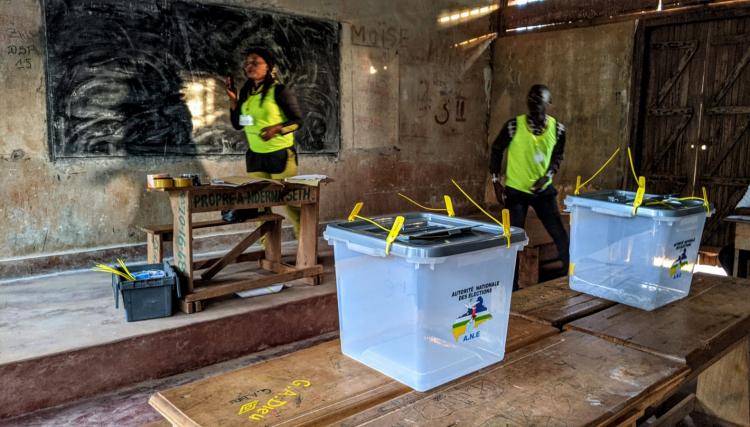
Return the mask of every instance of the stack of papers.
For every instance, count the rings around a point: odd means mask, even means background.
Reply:
[[[262,178],[246,176],[229,176],[231,177],[215,178],[210,180],[211,185],[225,186],[230,187],[238,187],[255,184],[262,183],[269,184],[282,185],[279,181],[271,179]]]
[[[325,182],[329,179],[326,175],[314,174],[309,174],[307,175],[299,175],[285,178],[284,181],[290,183],[294,183],[314,186],[318,186],[320,182]]]

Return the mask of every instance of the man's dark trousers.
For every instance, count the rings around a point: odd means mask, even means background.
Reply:
[[[509,210],[511,226],[524,228],[529,206],[533,207],[538,217],[553,240],[557,248],[559,258],[563,263],[564,271],[568,271],[569,259],[569,239],[561,218],[557,203],[557,190],[550,184],[546,189],[537,194],[529,194],[509,187],[505,188],[505,207]],[[519,257],[516,257],[513,291],[518,290],[519,264]]]

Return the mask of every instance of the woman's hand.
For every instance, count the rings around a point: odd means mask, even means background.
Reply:
[[[226,93],[229,98],[232,109],[236,108],[237,103],[238,99],[238,95],[236,91],[236,88],[234,84],[232,76],[227,76],[224,81],[224,85]]]
[[[266,141],[281,133],[282,128],[282,124],[277,124],[262,129],[260,135],[263,140]]]

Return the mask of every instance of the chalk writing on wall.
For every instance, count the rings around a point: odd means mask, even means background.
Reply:
[[[340,145],[339,52],[340,25],[329,21],[249,9],[181,1],[141,0],[45,0],[44,21],[47,37],[46,66],[50,149],[54,158],[70,157],[240,154],[247,149],[244,134],[233,129],[229,121],[228,102],[222,83],[225,76],[232,75],[240,85],[245,79],[242,67],[245,51],[251,46],[263,46],[274,53],[281,81],[296,93],[303,111],[303,126],[295,135],[298,151],[310,153],[336,153]]]
[[[351,30],[351,43],[354,45],[364,46],[385,48],[389,49],[398,47],[403,43],[406,38],[407,33],[405,29],[400,29],[390,26],[377,26],[377,27],[361,25],[352,25]]]
[[[39,57],[39,50],[36,48],[32,34],[28,31],[21,31],[17,29],[13,20],[6,17],[6,19],[0,19],[0,48],[4,48],[2,53],[7,57],[7,65],[10,70],[27,70],[32,69],[35,62],[34,57]]]
[[[12,44],[7,46],[6,55],[13,57],[11,62],[14,62],[14,67],[17,69],[32,69],[32,61],[31,54],[36,52],[35,47],[30,45],[18,45]]]
[[[436,123],[443,125],[453,118],[457,122],[462,122],[466,121],[465,112],[465,107],[466,97],[458,95],[453,99],[445,99],[441,105],[438,112],[434,117]]]

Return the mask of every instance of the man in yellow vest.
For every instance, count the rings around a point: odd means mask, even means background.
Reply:
[[[527,100],[529,114],[520,115],[506,123],[493,143],[489,168],[499,199],[510,212],[511,226],[524,228],[529,205],[533,207],[537,215],[554,241],[565,271],[567,272],[569,261],[569,239],[562,222],[557,203],[557,191],[552,184],[552,178],[558,170],[563,159],[565,139],[565,127],[546,112],[551,102],[551,92],[546,86],[537,84],[531,87]],[[499,178],[503,153],[507,148],[508,154],[506,171],[505,188],[501,184]],[[518,263],[517,261],[513,289],[518,290]]]

